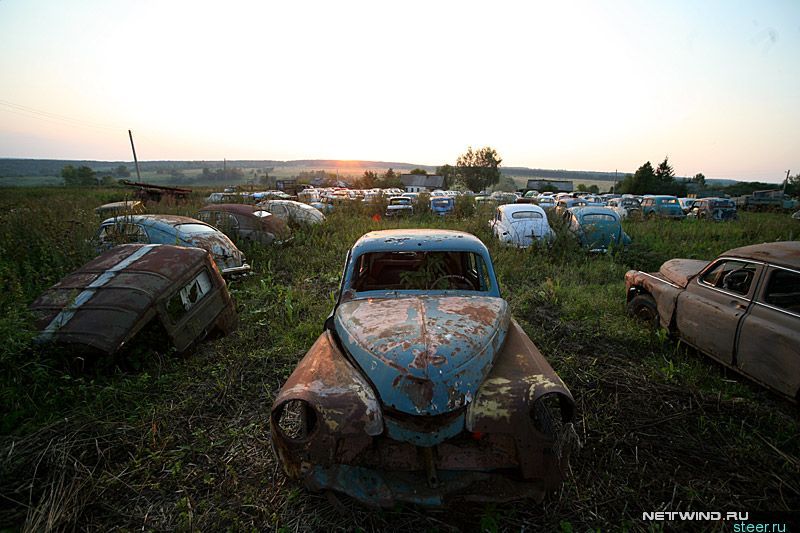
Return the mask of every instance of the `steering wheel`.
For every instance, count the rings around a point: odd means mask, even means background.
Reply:
[[[440,281],[447,279],[457,279],[463,282],[467,289],[474,290],[474,285],[469,279],[462,275],[456,274],[449,274],[438,277],[434,282],[429,285],[429,289],[435,290],[435,288]]]

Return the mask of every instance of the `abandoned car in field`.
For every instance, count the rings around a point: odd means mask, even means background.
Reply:
[[[554,239],[555,235],[549,225],[545,211],[538,205],[521,203],[523,204],[507,204],[496,207],[494,218],[489,222],[493,233],[500,242],[520,247],[527,247],[537,242],[548,242]]]
[[[145,211],[145,207],[143,202],[138,200],[129,200],[104,204],[94,209],[95,213],[101,216],[107,217],[128,214],[143,214]]]
[[[248,204],[214,204],[203,207],[197,214],[197,219],[218,229],[233,240],[247,240],[263,244],[284,240],[290,236],[289,228],[284,221],[274,216],[269,212]]]
[[[273,449],[286,474],[314,490],[339,490],[368,505],[389,506],[401,500],[435,507],[453,500],[502,501],[525,498],[539,499],[560,485],[574,440],[574,402],[569,391],[510,313],[508,303],[501,297],[487,247],[472,234],[444,230],[397,230],[371,232],[359,239],[348,253],[338,300],[319,337],[281,389],[273,403],[270,426]]]
[[[631,239],[623,230],[619,214],[611,208],[605,207],[577,207],[564,210],[562,216],[569,231],[573,233],[580,244],[591,253],[607,252],[609,248],[617,246],[623,247],[631,244]]]
[[[800,241],[757,244],[729,250],[711,262],[687,259],[673,259],[664,263],[656,274],[632,270],[625,274],[628,310],[631,315],[659,324],[674,333],[680,340],[755,381],[796,401],[800,401]]]
[[[259,208],[270,213],[287,224],[306,225],[318,224],[325,221],[325,215],[318,209],[310,205],[295,201],[289,200],[277,200],[273,199],[260,202],[257,204]]]
[[[721,221],[738,220],[738,215],[736,205],[734,201],[730,199],[720,198],[702,198],[694,201],[687,216],[703,220]]]
[[[192,218],[172,215],[125,215],[110,218],[102,222],[95,239],[100,248],[107,249],[119,244],[128,243],[171,244],[205,249],[210,253],[224,276],[248,272],[251,268],[245,261],[244,255],[225,234],[207,223]]]
[[[42,294],[31,306],[40,331],[39,341],[90,349],[105,354],[112,354],[128,343],[140,332],[155,322],[159,323],[176,350],[182,352],[215,330],[227,335],[237,324],[236,311],[224,281],[207,251],[201,249],[164,245],[124,244],[105,252],[65,278]]]
[[[663,218],[677,220],[683,220],[686,216],[677,197],[665,195],[658,195],[654,196],[647,196],[643,198],[641,203],[642,215],[645,219]]]
[[[414,210],[413,199],[407,196],[394,196],[389,199],[385,215],[387,217],[396,217],[409,215],[413,214]]]

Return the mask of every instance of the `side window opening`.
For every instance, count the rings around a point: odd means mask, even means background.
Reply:
[[[779,308],[795,313],[800,313],[800,273],[793,272],[788,270],[776,269],[771,272],[764,295],[764,302]]]
[[[207,270],[204,269],[188,283],[169,298],[166,307],[167,313],[171,321],[175,323],[179,321],[199,302],[212,290],[213,284]]]
[[[756,270],[756,264],[732,260],[730,261],[722,261],[711,270],[707,272],[702,276],[701,281],[708,285],[740,295],[745,295],[749,292],[750,286],[754,278]]]

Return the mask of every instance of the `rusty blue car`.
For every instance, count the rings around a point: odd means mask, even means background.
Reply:
[[[405,229],[366,233],[348,252],[338,299],[323,331],[275,397],[270,422],[272,448],[285,473],[312,490],[341,492],[369,506],[388,507],[400,502],[439,507],[455,501],[507,501],[526,498],[538,501],[561,484],[578,438],[572,424],[576,405],[569,390],[510,313],[508,302],[502,299],[488,249],[476,236],[458,231]]]

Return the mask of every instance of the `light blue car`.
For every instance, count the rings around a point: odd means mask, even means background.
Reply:
[[[576,237],[581,244],[591,252],[606,252],[610,248],[616,246],[628,246],[631,242],[630,237],[623,231],[619,214],[610,208],[604,207],[578,207],[565,210],[563,216],[569,229]]]

